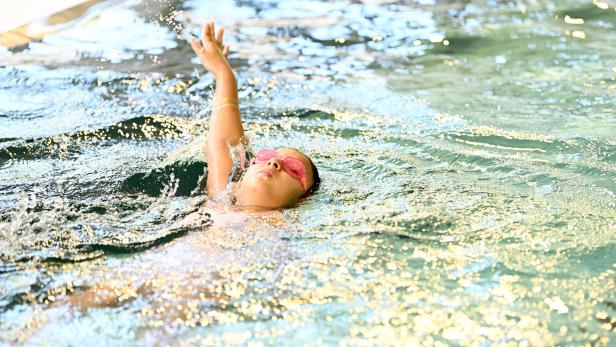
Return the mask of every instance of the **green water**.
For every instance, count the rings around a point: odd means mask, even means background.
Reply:
[[[9,345],[228,345],[237,344],[316,345],[609,346],[616,342],[616,123],[613,102],[616,91],[616,3],[596,1],[417,1],[398,2],[292,1],[149,2],[101,1],[71,23],[57,27],[41,41],[0,53],[0,342]],[[203,134],[206,128],[212,78],[203,74],[184,38],[212,15],[225,28],[232,47],[231,63],[238,76],[243,117],[254,148],[297,146],[312,156],[324,180],[320,191],[295,207],[270,216],[238,216],[211,207],[203,197]]]

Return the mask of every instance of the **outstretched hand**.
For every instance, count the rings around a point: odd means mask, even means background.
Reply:
[[[190,43],[192,48],[199,58],[206,70],[213,74],[215,78],[220,77],[226,73],[233,73],[227,61],[227,57],[229,53],[229,46],[224,44],[223,39],[224,29],[218,29],[218,35],[215,34],[215,27],[213,22],[209,22],[204,24],[202,32],[202,39],[198,40],[196,37],[192,37]]]

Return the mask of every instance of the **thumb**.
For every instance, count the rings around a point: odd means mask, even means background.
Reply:
[[[190,40],[190,44],[195,53],[199,54],[200,52],[203,47],[199,40],[193,36]]]

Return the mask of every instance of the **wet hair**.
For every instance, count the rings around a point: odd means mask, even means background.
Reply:
[[[307,155],[306,157],[308,158],[313,174],[313,183],[309,190],[303,196],[307,196],[312,194],[317,191],[320,185],[321,181],[318,170],[314,163],[312,161]]]

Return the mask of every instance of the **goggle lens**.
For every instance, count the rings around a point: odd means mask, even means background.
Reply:
[[[274,158],[282,159],[281,160],[283,164],[283,169],[291,176],[299,181],[304,189],[305,190],[307,189],[306,184],[306,179],[307,175],[305,166],[299,159],[283,155],[277,151],[269,149],[264,149],[257,152],[256,158],[252,159],[252,163],[265,163]]]

